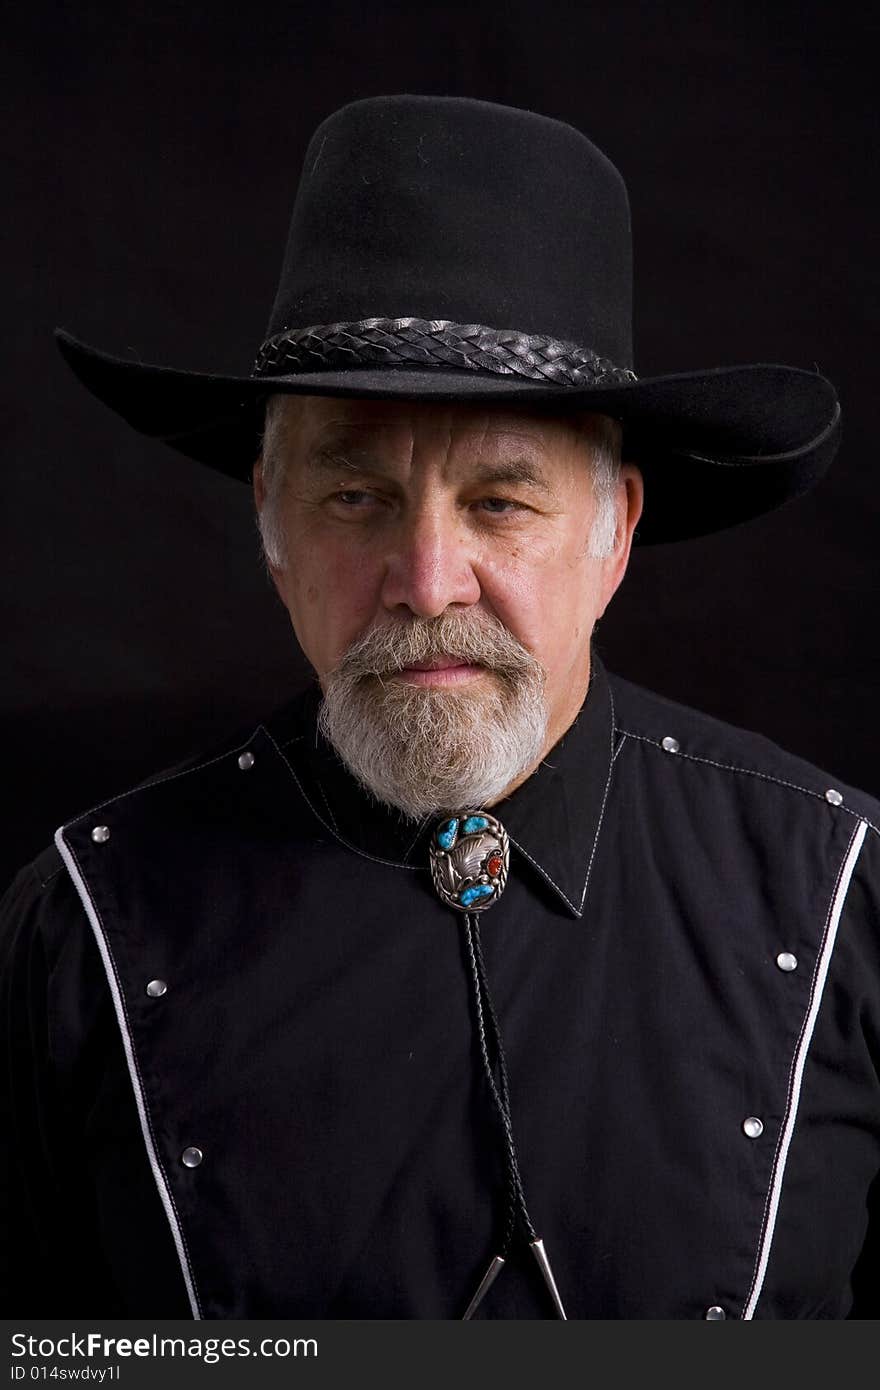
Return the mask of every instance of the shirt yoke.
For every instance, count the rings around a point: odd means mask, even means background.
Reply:
[[[650,690],[609,672],[615,711],[616,748],[619,753],[626,739],[633,739],[654,746],[660,756],[716,767],[720,775],[755,777],[788,788],[793,795],[806,796],[866,821],[870,829],[880,837],[880,800],[777,744],[765,735],[731,723]]]
[[[752,776],[789,788],[793,795],[808,796],[827,804],[838,805],[834,792],[842,798],[838,809],[866,821],[870,829],[880,838],[880,800],[791,752],[759,732],[738,726],[608,672],[613,697],[616,752],[620,752],[627,738],[654,746],[660,755],[716,767],[720,775]],[[147,787],[199,769],[246,742],[252,730],[238,729],[221,743],[205,749],[173,765],[161,769],[92,808],[86,808],[71,820]],[[32,891],[44,891],[65,865],[55,844],[50,844],[31,861]]]

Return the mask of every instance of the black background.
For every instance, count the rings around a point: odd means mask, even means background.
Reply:
[[[880,795],[880,751],[873,733],[879,686],[875,600],[880,569],[874,408],[877,370],[877,23],[874,7],[777,3],[578,4],[392,3],[106,3],[18,6],[7,21],[5,315],[13,342],[3,419],[2,601],[4,757],[7,797],[0,884],[69,817],[280,704],[304,677],[288,621],[262,569],[249,491],[137,435],[78,386],[58,356],[50,334],[56,323],[109,350],[200,370],[248,371],[268,318],[301,161],[311,131],[333,109],[360,96],[401,91],[466,95],[535,109],[581,127],[621,168],[631,193],[635,256],[635,366],[640,375],[760,360],[819,369],[837,385],[844,411],[844,444],[831,473],[811,495],[740,529],[635,554],[626,580],[596,634],[611,670],[769,736],[845,781]]]

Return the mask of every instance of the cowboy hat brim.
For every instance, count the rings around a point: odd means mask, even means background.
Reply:
[[[265,399],[273,393],[526,405],[606,413],[623,422],[623,459],[639,466],[645,478],[645,508],[636,533],[639,545],[678,540],[715,532],[773,509],[809,490],[827,470],[840,444],[840,409],[833,385],[818,373],[776,364],[750,364],[671,374],[603,387],[560,386],[515,376],[440,368],[392,367],[310,371],[275,377],[213,375],[128,360],[97,349],[59,328],[54,331],[60,352],[82,384],[135,429],[231,477],[248,483],[260,449]]]

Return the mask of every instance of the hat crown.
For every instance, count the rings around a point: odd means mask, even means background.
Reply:
[[[278,291],[266,334],[247,377],[187,371],[115,357],[57,329],[59,348],[82,382],[136,428],[235,478],[249,479],[261,446],[266,399],[277,392],[481,404],[609,414],[624,424],[624,456],[644,472],[647,503],[638,531],[639,543],[700,535],[746,520],[808,490],[830,464],[840,439],[840,409],[832,383],[815,371],[762,363],[635,378],[631,347],[631,245],[628,200],[622,177],[603,153],[575,128],[540,114],[469,99],[401,94],[365,99],[341,108],[320,124],[309,144],[295,201]]]
[[[402,95],[360,99],[334,112],[317,128],[306,151],[278,287],[266,337],[309,326],[407,317],[516,330],[582,345],[623,368],[632,366],[632,261],[629,207],[624,180],[611,162],[588,138],[570,125],[533,112],[466,98]]]

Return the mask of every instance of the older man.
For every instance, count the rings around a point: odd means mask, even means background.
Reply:
[[[748,518],[804,491],[832,459],[840,416],[833,387],[817,374],[763,365],[637,379],[629,364],[629,225],[621,176],[579,131],[531,113],[455,99],[402,96],[359,101],[328,118],[309,145],[270,329],[249,377],[219,378],[126,362],[61,335],[62,350],[87,386],[138,428],[253,486],[266,563],[316,680],[258,726],[68,822],[6,894],[3,929],[14,1281],[28,1313],[377,1318],[843,1318],[880,1312],[873,1205],[880,1165],[880,805],[772,743],[636,687],[604,670],[591,638],[639,540],[683,538]]]
[[[642,501],[642,479],[636,466],[618,464],[619,428],[605,416],[560,418],[470,405],[274,396],[270,402],[264,454],[255,471],[257,505],[270,570],[299,642],[324,688],[321,729],[360,781],[384,802],[415,818],[464,803],[490,805],[519,786],[574,722],[589,685],[591,633],[624,574]]]

